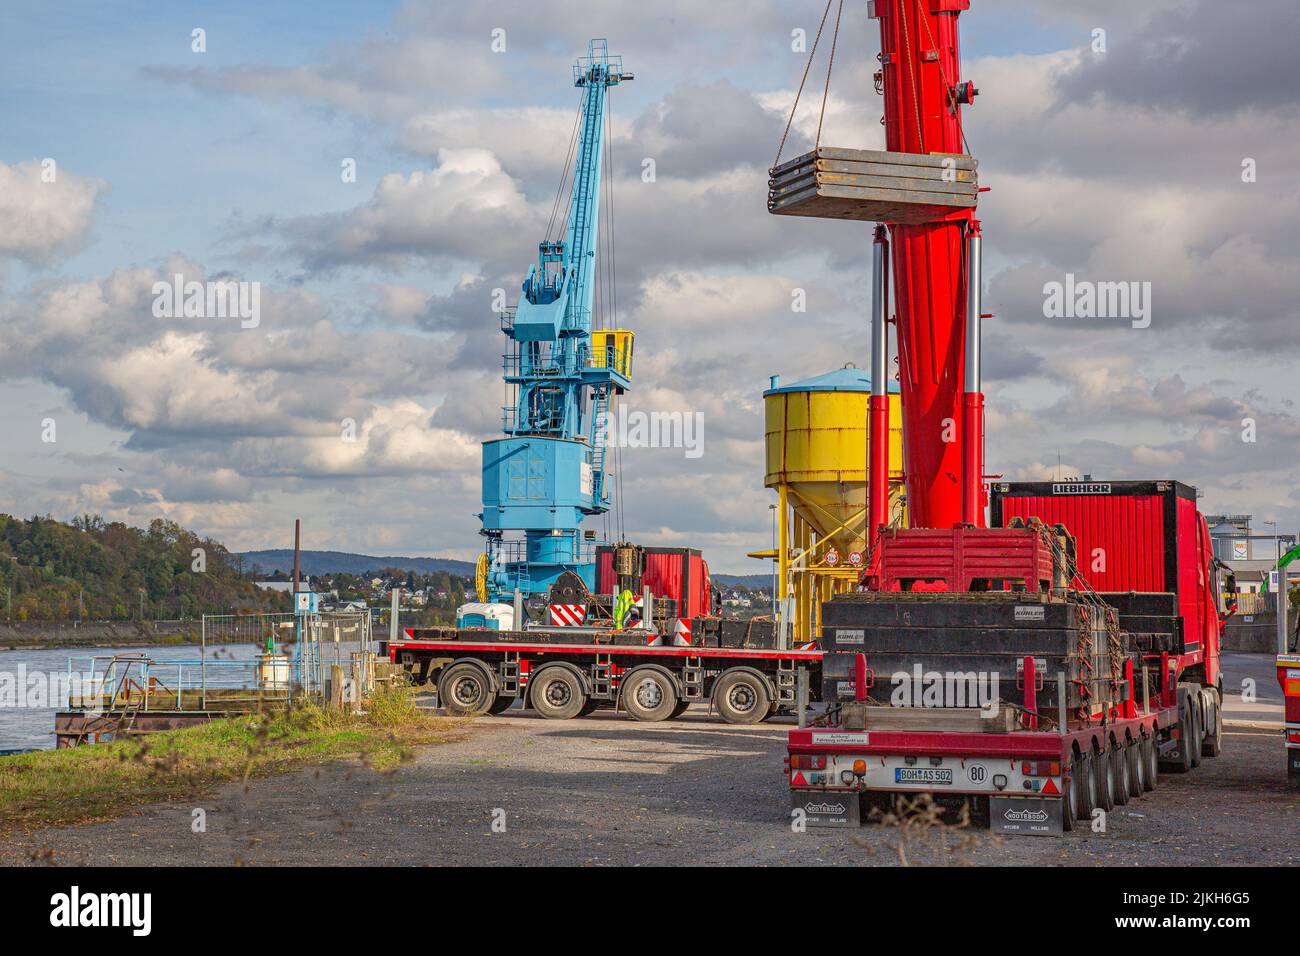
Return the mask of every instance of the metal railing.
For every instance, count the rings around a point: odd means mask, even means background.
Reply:
[[[630,371],[632,348],[618,348],[614,346],[592,348],[588,356],[587,367],[609,368],[626,377],[630,377]]]
[[[1277,595],[1273,593],[1254,593],[1250,592],[1234,593],[1229,592],[1223,595],[1225,606],[1230,606],[1234,601],[1237,605],[1237,615],[1248,615],[1276,611],[1277,607]]]
[[[257,706],[288,703],[291,691],[289,659],[283,655],[256,654],[246,659],[156,658],[141,654],[119,654],[68,658],[69,687],[77,687],[67,706],[89,710],[130,710],[143,713],[165,711],[202,711],[220,709],[247,710]]]

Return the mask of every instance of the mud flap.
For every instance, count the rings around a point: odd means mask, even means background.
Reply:
[[[1300,782],[1300,749],[1294,748],[1288,748],[1287,753],[1287,766],[1288,774],[1293,782]]]
[[[989,796],[990,829],[993,833],[1044,836],[1058,836],[1064,833],[1063,802],[1060,798]]]
[[[818,791],[792,790],[792,818],[797,819],[799,813],[808,827],[860,827],[860,796],[856,793]]]

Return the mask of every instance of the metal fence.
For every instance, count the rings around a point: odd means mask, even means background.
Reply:
[[[284,706],[296,700],[331,697],[341,701],[356,701],[369,692],[375,682],[371,616],[368,611],[297,614],[207,615],[201,621],[201,640],[199,648],[174,648],[163,658],[144,651],[68,658],[68,706],[82,710],[143,712],[180,711],[247,711],[269,706]]]
[[[244,711],[288,703],[291,692],[288,665],[274,655],[258,654],[209,660],[198,657],[162,658],[139,652],[68,658],[69,706],[90,710],[130,710],[136,712],[183,711]]]
[[[345,678],[357,670],[356,660],[364,660],[372,649],[372,617],[368,611],[335,611],[303,614],[208,615],[202,621],[201,655],[204,661],[234,660],[242,656],[241,648],[252,645],[259,648],[263,668],[273,672],[277,684],[282,683],[291,700],[294,695],[323,696],[326,692],[334,666],[342,667]]]

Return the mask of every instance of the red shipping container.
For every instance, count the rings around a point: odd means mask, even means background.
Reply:
[[[648,547],[640,549],[645,553],[645,566],[642,578],[642,587],[649,587],[654,597],[670,599],[679,603],[679,616],[688,619],[711,613],[711,585],[707,564],[699,550],[687,548],[662,548]],[[613,547],[600,545],[597,550],[596,592],[600,594],[612,594],[616,586],[616,580],[613,570]]]

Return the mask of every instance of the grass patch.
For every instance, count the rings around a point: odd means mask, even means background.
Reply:
[[[382,692],[368,702],[365,713],[346,713],[308,704],[290,710],[225,718],[201,726],[125,740],[0,758],[0,832],[21,828],[100,821],[117,817],[149,803],[198,794],[219,783],[275,774],[342,757],[359,756],[374,770],[387,771],[414,757],[414,746],[447,742],[466,721],[426,716],[415,704],[412,688]]]

